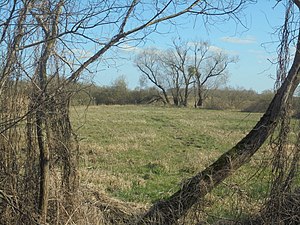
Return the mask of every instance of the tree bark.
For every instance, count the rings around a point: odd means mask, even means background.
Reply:
[[[148,224],[157,225],[161,224],[168,225],[173,224],[180,218],[196,203],[201,201],[203,197],[229,176],[235,171],[250,160],[253,155],[273,132],[276,127],[280,117],[281,113],[288,103],[299,83],[300,53],[300,35],[298,33],[297,48],[293,63],[287,77],[277,92],[265,113],[260,120],[248,134],[230,150],[225,153],[216,161],[204,170],[200,172],[183,184],[179,191],[178,191],[168,198],[153,205],[137,224]]]
[[[160,90],[161,89],[163,93],[164,99],[169,106],[170,104],[170,103],[166,90],[160,86]]]
[[[45,116],[43,112],[39,110],[37,113],[36,118],[36,122],[37,136],[38,144],[40,155],[40,160],[39,164],[40,170],[40,174],[39,195],[39,206],[38,206],[42,224],[43,223],[46,223],[47,213],[48,204],[49,188],[50,173],[49,170],[49,161],[50,155],[49,150],[45,143],[45,132],[44,130],[46,125],[43,124],[45,119]]]
[[[39,202],[38,207],[40,217],[42,223],[46,223],[47,218],[48,204],[49,195],[50,173],[50,152],[48,144],[45,140],[49,140],[49,128],[48,119],[47,113],[50,111],[47,102],[47,64],[55,45],[56,39],[52,37],[57,37],[57,25],[59,22],[59,15],[64,2],[61,0],[57,3],[55,11],[54,10],[53,14],[52,24],[43,24],[42,20],[39,19],[39,17],[35,17],[39,25],[43,28],[45,35],[45,41],[43,45],[43,49],[41,55],[39,59],[38,66],[35,72],[35,75],[38,81],[37,86],[35,92],[37,104],[39,106],[36,113],[36,123],[37,139],[40,157],[39,168],[40,166]]]
[[[196,107],[197,106],[198,107],[202,107],[203,105],[203,100],[202,91],[198,91],[198,99]]]

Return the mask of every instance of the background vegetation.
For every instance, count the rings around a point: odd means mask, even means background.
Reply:
[[[119,77],[109,86],[100,86],[93,84],[77,84],[78,92],[72,97],[72,105],[113,105],[115,104],[120,105],[133,104],[137,105],[146,104],[164,105],[164,103],[160,97],[160,90],[154,87],[130,89],[124,77]],[[264,112],[275,94],[272,90],[267,90],[261,93],[258,93],[252,90],[248,90],[241,88],[236,88],[224,87],[226,88],[209,90],[209,94],[204,101],[202,108],[211,109],[228,110],[232,110],[250,112]],[[191,94],[188,99],[188,103],[187,107],[194,107],[196,98]],[[171,93],[169,93],[171,99]]]

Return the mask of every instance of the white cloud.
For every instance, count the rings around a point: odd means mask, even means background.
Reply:
[[[239,55],[239,52],[231,50],[224,49],[216,46],[211,45],[210,47],[209,45],[209,51],[217,53],[221,53],[222,52],[229,55],[233,55],[235,56]]]
[[[209,45],[209,51],[218,53],[223,52],[225,52],[225,50],[219,47],[211,45],[210,47]]]
[[[132,46],[128,44],[125,43],[125,44],[118,46],[120,49],[126,52],[133,52],[137,53],[141,51],[141,48],[140,48],[136,46]]]
[[[244,45],[256,43],[256,38],[254,37],[249,36],[245,38],[229,37],[223,37],[222,36],[221,41],[229,43],[238,44],[242,44]]]

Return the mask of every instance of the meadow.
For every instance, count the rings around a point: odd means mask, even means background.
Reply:
[[[172,108],[152,106],[132,106],[104,106],[74,107],[72,111],[73,129],[77,133],[80,144],[80,167],[81,183],[123,201],[148,205],[173,193],[180,187],[180,183],[203,169],[238,142],[255,124],[262,115],[258,113],[245,113],[234,111],[227,111],[185,108]],[[244,166],[207,196],[204,210],[208,221],[216,218],[225,217],[235,218],[257,212],[262,203],[268,187],[266,171],[270,160],[266,145],[252,159],[248,164]]]

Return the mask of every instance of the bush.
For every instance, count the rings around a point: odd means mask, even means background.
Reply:
[[[131,104],[146,104],[151,103],[159,98],[158,92],[156,88],[139,89],[137,88],[133,90],[128,89],[127,86],[119,82],[118,85],[109,86],[105,86],[101,87],[90,84],[77,84],[74,88],[75,93],[72,98],[72,105],[88,105],[92,104],[99,105],[112,105],[116,104],[120,105]]]
[[[259,95],[258,94],[255,101],[247,107],[241,110],[244,112],[260,112],[262,113],[266,111],[274,95],[274,93],[270,91],[266,91]]]

